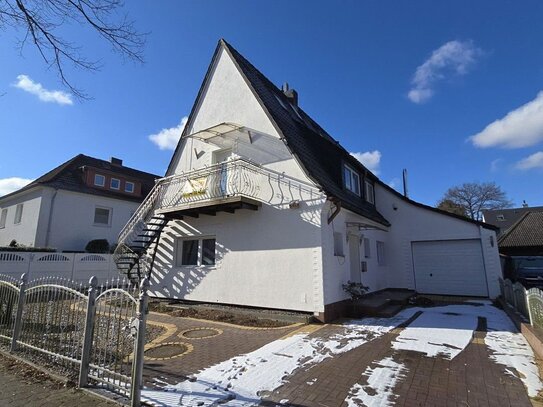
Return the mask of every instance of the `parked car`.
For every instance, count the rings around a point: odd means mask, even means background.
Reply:
[[[504,277],[508,278],[514,282],[519,282],[527,288],[535,287],[539,287],[543,288],[543,256],[510,256],[505,259],[504,272]]]

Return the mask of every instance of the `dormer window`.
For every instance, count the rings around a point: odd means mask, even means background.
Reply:
[[[344,164],[344,185],[346,189],[354,193],[360,197],[360,177],[356,171],[352,168]]]
[[[115,190],[119,190],[120,188],[120,180],[116,178],[111,178],[110,184],[110,188]]]
[[[95,174],[94,179],[94,185],[97,186],[104,187],[105,185],[105,176],[99,174]]]
[[[497,220],[500,221],[505,221],[505,216],[503,214],[499,214],[498,216],[497,214]]]
[[[365,181],[365,191],[366,201],[372,204],[376,203],[375,202],[374,191],[374,185],[369,181]]]

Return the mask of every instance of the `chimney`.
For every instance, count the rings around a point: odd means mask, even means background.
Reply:
[[[112,157],[111,156],[110,160],[109,160],[112,165],[121,166],[123,165],[123,160],[118,158]]]
[[[285,82],[282,87],[282,90],[285,95],[294,106],[298,106],[298,94],[294,89],[290,89],[288,84],[289,83]]]
[[[405,197],[407,198],[409,197],[408,190],[408,182],[407,169],[403,169],[403,192]]]
[[[525,208],[529,207],[528,203],[524,200],[523,199],[522,207]]]

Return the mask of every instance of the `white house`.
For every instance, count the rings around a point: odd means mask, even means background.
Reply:
[[[123,166],[121,160],[113,158],[109,161],[102,160],[79,154],[19,190],[0,198],[0,246],[6,246],[14,239],[20,244],[36,247],[48,247],[69,251],[82,251],[91,239],[107,239],[111,244],[116,243],[120,231],[154,185],[154,181],[158,176]]]
[[[371,173],[299,107],[297,93],[286,85],[281,91],[225,41],[220,40],[166,175],[157,185],[121,233],[117,259],[120,267],[133,275],[136,269],[151,273],[151,293],[157,297],[311,312],[328,321],[343,313],[349,297],[341,286],[348,281],[362,282],[374,291],[390,288],[409,289],[423,293],[491,297],[498,296],[500,268],[494,228],[486,224],[465,219],[413,201],[396,192]]]

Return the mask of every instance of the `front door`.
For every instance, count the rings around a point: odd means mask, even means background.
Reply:
[[[361,283],[361,270],[360,247],[360,237],[356,234],[349,234],[348,237],[349,250],[350,266],[350,282]]]
[[[223,196],[228,195],[227,188],[228,173],[226,161],[231,157],[232,153],[232,149],[221,149],[213,152],[212,157],[212,164],[221,164],[218,171],[218,185],[219,193]]]

